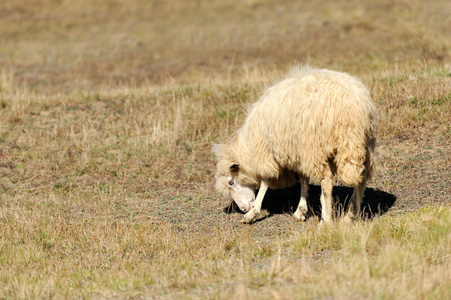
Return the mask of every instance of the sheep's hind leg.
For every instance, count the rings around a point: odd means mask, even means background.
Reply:
[[[265,195],[268,188],[268,184],[269,180],[263,179],[261,182],[260,186],[259,191],[256,198],[254,207],[247,213],[245,214],[243,219],[240,221],[243,223],[251,223],[255,221],[260,215],[262,203]]]
[[[363,182],[356,186],[354,186],[354,191],[351,197],[351,201],[350,206],[346,215],[344,219],[345,222],[349,223],[355,220],[357,220],[361,218],[361,202],[366,186],[366,184],[365,179]]]
[[[302,177],[300,181],[301,185],[301,196],[299,204],[293,216],[296,220],[303,221],[307,220],[306,219],[306,215],[308,211],[307,201],[308,193],[308,183],[306,179]]]

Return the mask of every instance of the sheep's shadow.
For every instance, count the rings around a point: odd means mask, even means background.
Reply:
[[[276,214],[293,213],[297,208],[300,198],[300,184],[296,183],[293,187],[276,190],[268,190],[263,201],[262,208],[268,210],[270,214]],[[361,207],[362,211],[362,215],[364,219],[371,219],[372,217],[385,214],[392,207],[396,201],[396,196],[378,189],[366,188]],[[333,190],[334,208],[334,212],[338,213],[347,211],[353,190],[353,187],[338,186],[334,186]],[[321,187],[317,185],[309,185],[308,197],[309,213],[307,217],[320,216],[321,212],[320,196],[321,194]],[[242,213],[233,201],[222,210],[228,214],[237,212]]]

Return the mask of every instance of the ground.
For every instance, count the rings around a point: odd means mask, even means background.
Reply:
[[[451,116],[451,39],[449,35],[451,5],[449,1],[258,1],[159,1],[121,0],[109,1],[5,0],[0,3],[0,208],[0,298],[156,298],[179,299],[251,297],[272,298],[447,298],[451,292]],[[257,100],[264,88],[284,78],[291,66],[304,64],[346,72],[359,77],[368,86],[378,111],[377,174],[369,184],[364,202],[365,220],[347,226],[338,220],[329,228],[318,229],[319,186],[310,184],[311,217],[305,222],[295,222],[291,216],[299,197],[299,188],[268,192],[264,205],[271,215],[251,225],[239,224],[242,214],[234,210],[231,200],[219,197],[214,190],[215,163],[210,145],[223,142],[243,123],[248,105]],[[334,191],[337,212],[353,190],[338,185]]]

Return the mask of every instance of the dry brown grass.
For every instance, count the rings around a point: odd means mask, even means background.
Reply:
[[[58,1],[54,0],[18,1],[7,0],[0,3],[0,205],[0,298],[240,298],[400,298],[404,299],[445,298],[450,297],[451,203],[451,40],[449,36],[451,4],[447,1],[278,1]],[[215,166],[209,145],[226,139],[243,121],[247,105],[256,99],[264,86],[282,78],[290,65],[300,62],[357,74],[369,87],[380,113],[378,149],[378,175],[370,184],[367,200],[372,208],[380,207],[384,215],[349,226],[339,223],[319,231],[315,217],[302,224],[292,221],[288,208],[277,208],[272,216],[252,226],[239,225],[239,214],[224,214],[221,209],[231,203],[229,199],[219,199],[213,191]],[[312,188],[312,202],[318,196]]]
[[[449,62],[450,41],[448,32],[450,25],[448,1],[436,1],[429,3],[422,1],[311,1],[196,1],[76,1],[37,0],[25,3],[12,0],[4,0],[2,4],[0,23],[2,66],[14,72],[16,80],[40,91],[65,92],[119,83],[136,84],[203,81],[206,77],[235,78],[243,68],[279,69],[300,62],[351,72],[360,75],[383,71],[412,70],[442,66]]]

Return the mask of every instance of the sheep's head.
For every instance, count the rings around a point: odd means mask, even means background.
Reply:
[[[212,150],[217,159],[216,185],[215,186],[217,192],[226,197],[231,197],[243,212],[247,212],[253,207],[255,199],[255,193],[257,185],[257,181],[252,177],[242,161],[237,160],[238,156],[231,145],[225,144],[221,144],[219,145],[214,145]]]

